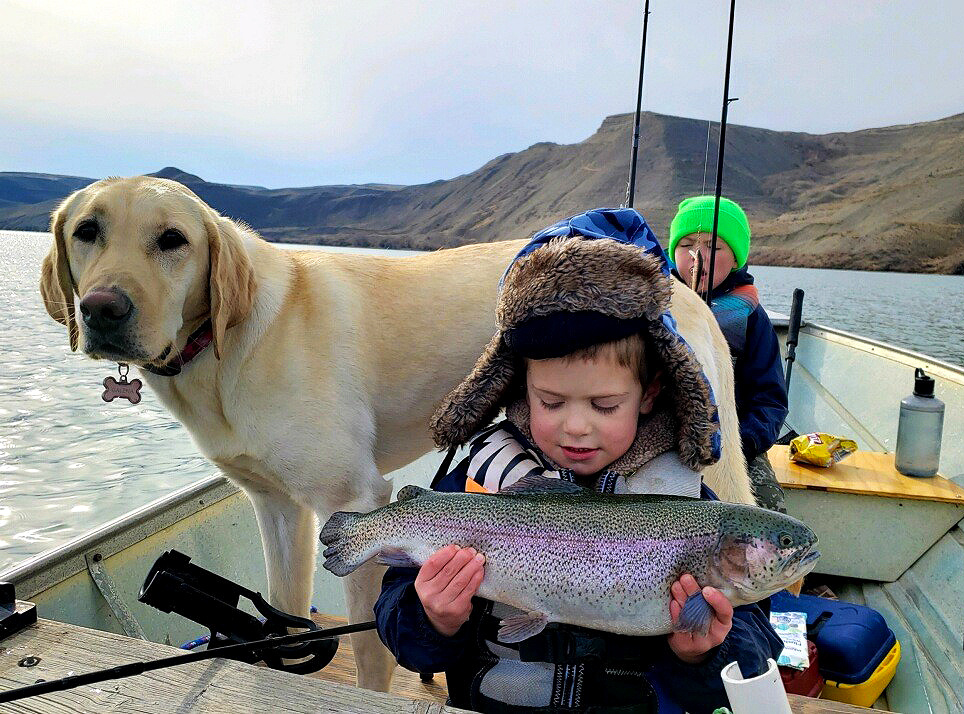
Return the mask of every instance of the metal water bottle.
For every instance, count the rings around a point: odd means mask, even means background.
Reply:
[[[903,399],[900,404],[898,431],[896,444],[895,467],[901,473],[909,476],[922,477],[934,476],[938,472],[945,404],[934,396],[935,381],[919,367],[915,371],[915,385],[913,394]]]

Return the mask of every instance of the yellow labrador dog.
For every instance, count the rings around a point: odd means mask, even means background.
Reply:
[[[137,177],[101,180],[69,196],[52,216],[53,246],[42,267],[41,290],[48,313],[68,328],[71,347],[95,358],[138,364],[148,385],[190,432],[200,450],[249,495],[260,525],[272,604],[289,612],[307,615],[316,560],[317,521],[338,510],[369,511],[388,502],[392,486],[381,477],[433,448],[427,425],[436,403],[468,373],[495,329],[494,310],[498,279],[523,241],[475,245],[405,258],[278,249],[263,241],[252,230],[221,216],[180,183],[164,179]],[[672,307],[682,332],[701,360],[720,402],[725,458],[706,473],[707,482],[723,499],[752,503],[738,432],[729,351],[712,314],[687,287],[676,284]],[[374,633],[353,635],[359,686],[386,691],[395,662]],[[350,620],[369,621],[380,586],[380,569],[372,565],[355,572],[345,583]]]

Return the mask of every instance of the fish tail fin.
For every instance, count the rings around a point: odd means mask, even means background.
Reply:
[[[714,610],[705,599],[701,591],[688,597],[681,611],[675,627],[676,631],[683,632],[697,633],[703,636],[707,633],[714,614]]]
[[[356,512],[336,512],[330,517],[321,530],[319,538],[322,543],[327,546],[323,553],[325,559],[323,567],[338,576],[344,576],[352,572],[367,560],[356,547],[352,547],[351,540],[347,531],[364,515]]]

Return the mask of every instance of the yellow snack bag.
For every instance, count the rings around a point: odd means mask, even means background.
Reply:
[[[823,433],[810,433],[794,438],[790,443],[789,456],[791,461],[808,463],[823,467],[829,467],[857,450],[857,445],[855,441]]]

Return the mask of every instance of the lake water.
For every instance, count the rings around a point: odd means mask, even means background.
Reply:
[[[0,318],[0,571],[33,554],[56,546],[96,526],[215,472],[213,467],[199,455],[186,431],[172,418],[145,387],[143,400],[135,407],[120,399],[108,405],[100,399],[104,377],[117,374],[115,364],[93,361],[69,350],[65,328],[47,317],[38,290],[40,264],[50,245],[50,234],[0,231],[0,304],[4,305]],[[804,317],[808,320],[868,336],[964,365],[964,337],[959,325],[964,299],[964,277],[764,267],[753,270],[765,306],[786,314],[794,286],[806,290]]]
[[[798,287],[805,291],[803,314],[804,320],[843,330],[923,353],[956,365],[964,365],[964,335],[961,324],[964,313],[964,277],[901,273],[753,266],[750,271],[755,277],[762,303],[769,309],[789,314],[793,290]]]

